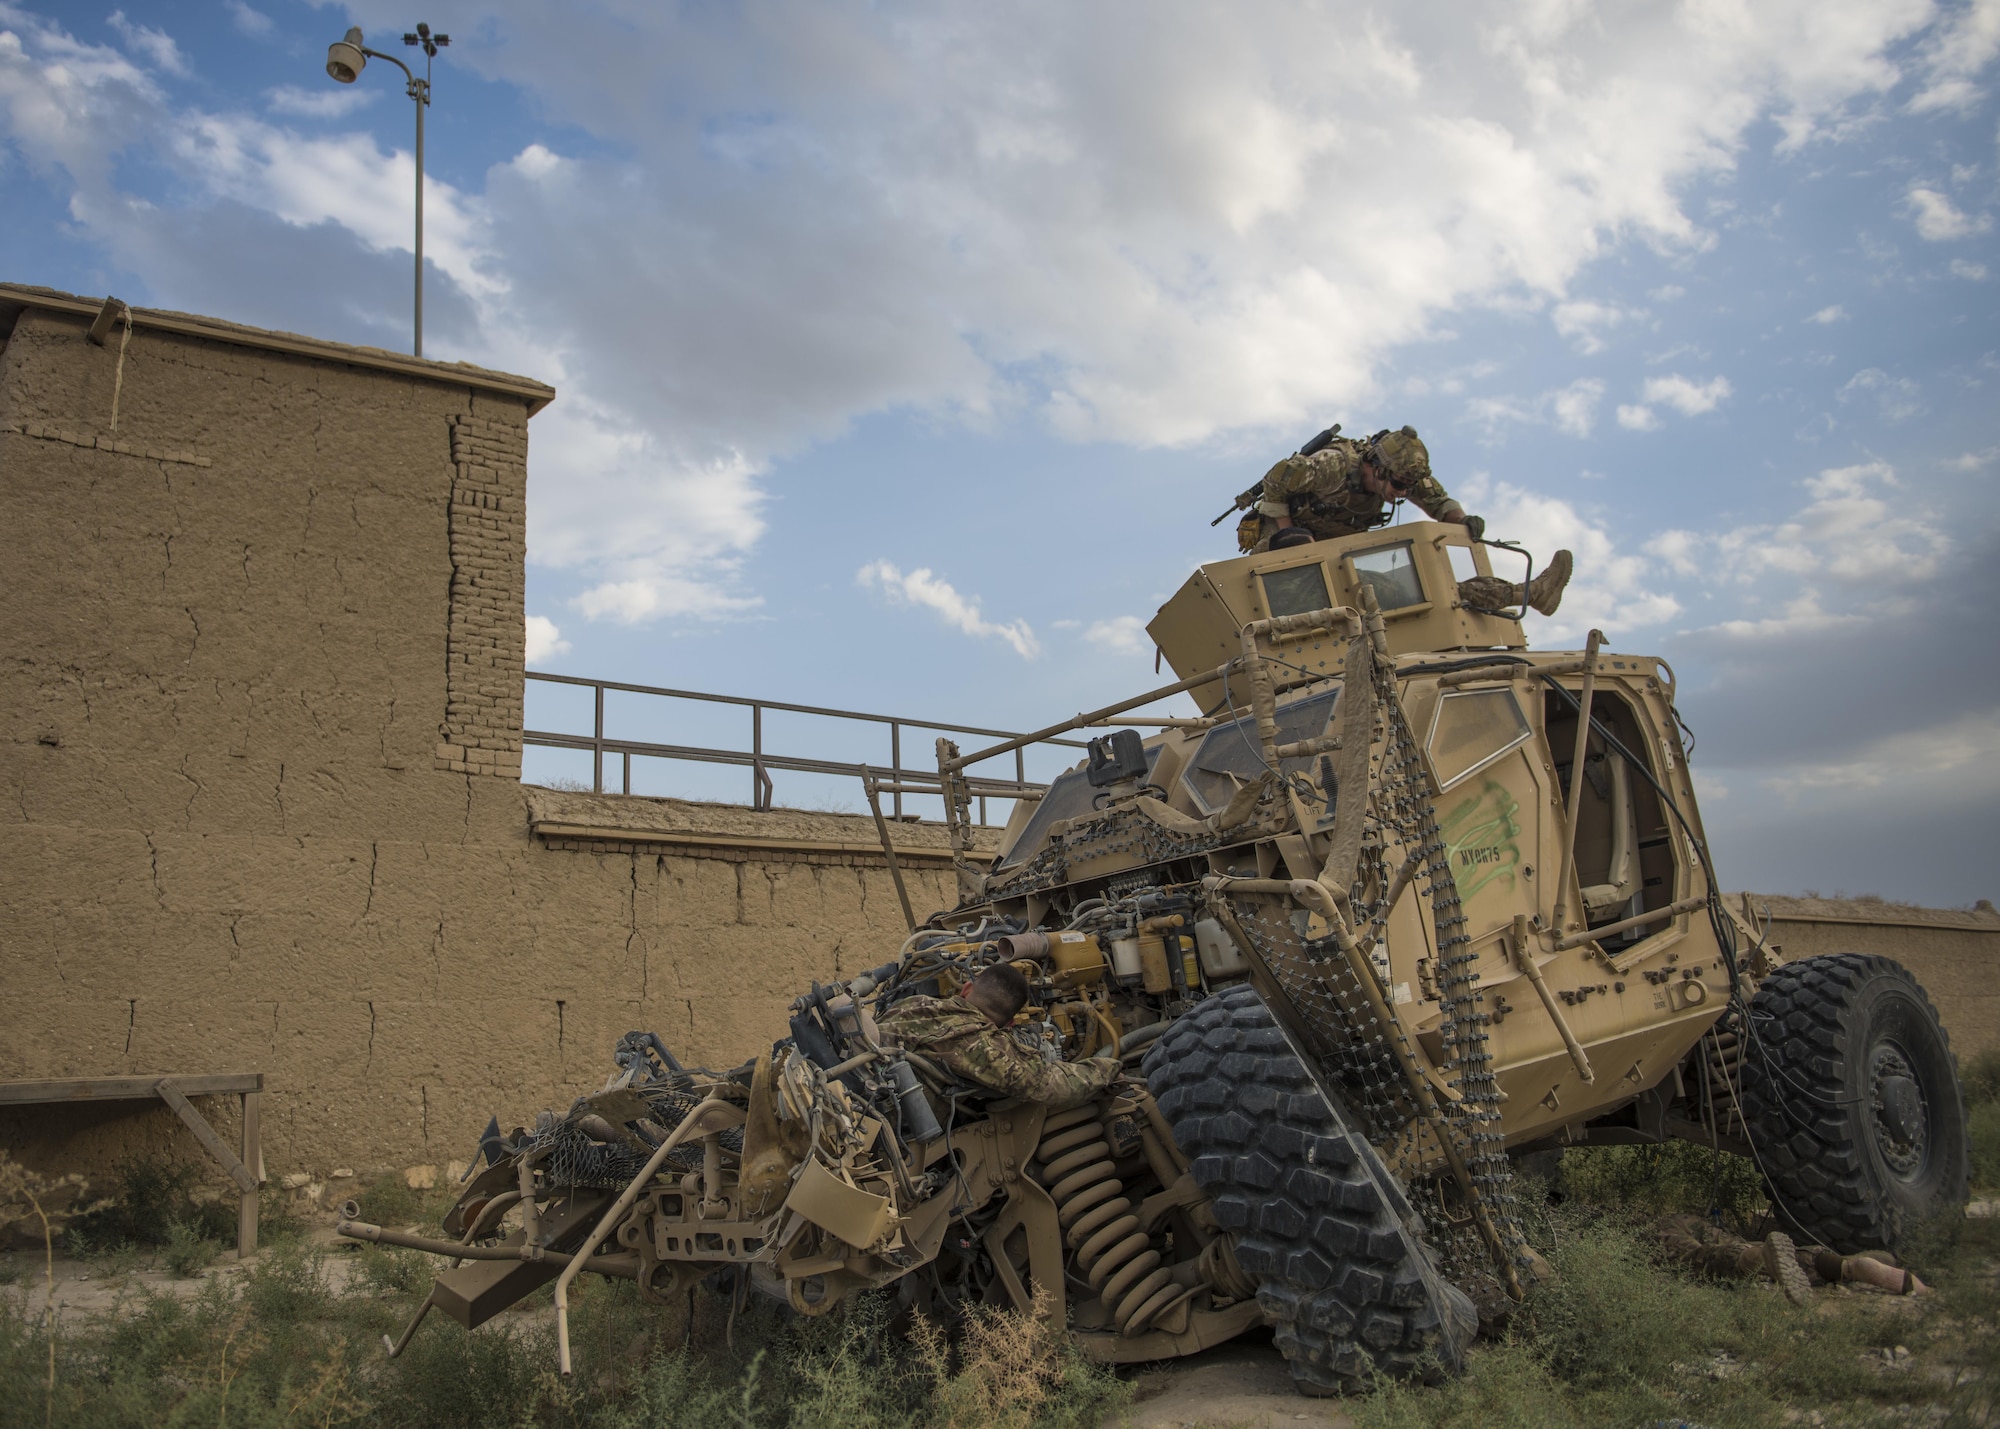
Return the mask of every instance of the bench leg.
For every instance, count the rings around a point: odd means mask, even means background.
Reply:
[[[261,1092],[249,1092],[242,1095],[241,1133],[242,1141],[242,1162],[259,1184],[263,1178],[259,1125]],[[239,1201],[238,1236],[238,1261],[248,1259],[257,1250],[259,1201],[258,1189],[241,1190]]]

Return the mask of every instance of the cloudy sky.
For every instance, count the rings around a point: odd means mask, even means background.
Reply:
[[[352,22],[386,50],[419,18],[449,33],[428,130],[427,353],[530,373],[562,391],[531,434],[530,644],[535,668],[1025,729],[1151,682],[1143,622],[1195,564],[1231,549],[1207,521],[1275,458],[1333,419],[1358,432],[1414,422],[1453,494],[1538,552],[1573,547],[1579,574],[1561,614],[1530,637],[1557,646],[1599,624],[1619,649],[1663,653],[1677,669],[1724,881],[1770,891],[1868,892],[1955,905],[1995,894],[2000,827],[2000,471],[1999,0],[1440,4],[898,3],[440,3],[423,8],[252,1],[0,4],[0,277],[394,348],[408,344],[413,107],[387,63],[342,88],[324,75],[324,48]],[[617,712],[622,732],[695,744],[739,741],[744,720],[700,707]],[[741,772],[661,768],[641,788],[740,798]],[[772,721],[773,746],[880,760],[883,749]],[[779,797],[835,804],[853,793],[791,778]],[[552,727],[579,712],[535,692],[530,722]]]

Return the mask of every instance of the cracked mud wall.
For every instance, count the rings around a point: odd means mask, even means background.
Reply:
[[[117,333],[102,349],[84,341],[88,318],[27,308],[0,350],[0,628],[6,631],[0,746],[0,1080],[256,1070],[267,1074],[263,1124],[269,1174],[462,1159],[491,1111],[518,1120],[600,1084],[618,1034],[649,1027],[692,1060],[731,1065],[782,1030],[784,1004],[810,980],[892,955],[903,927],[885,869],[589,843],[553,848],[529,832],[528,791],[508,776],[442,768],[441,746],[481,748],[449,692],[455,427],[525,432],[526,402],[437,375],[409,376],[147,328],[142,314],[116,379]],[[125,1151],[192,1144],[164,1110],[128,1105],[0,1113],[0,1138],[43,1164],[100,1171]],[[933,867],[909,874],[921,912],[950,901],[949,876]],[[767,836],[786,837],[795,816],[718,809],[715,822],[753,817]],[[511,590],[481,589],[503,616],[519,609],[522,552],[514,550]],[[812,815],[844,824],[843,839],[872,842],[868,820]],[[108,446],[113,382],[119,386],[118,452]],[[678,818],[700,827],[702,806],[680,805]],[[201,1105],[227,1123],[220,1097]]]

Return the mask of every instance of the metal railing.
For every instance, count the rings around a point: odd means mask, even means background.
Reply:
[[[1009,731],[744,697],[714,694],[529,671],[526,680],[593,690],[593,721],[590,735],[528,729],[522,735],[526,746],[589,752],[592,757],[592,791],[603,793],[606,756],[622,761],[621,793],[632,793],[632,758],[639,757],[748,767],[752,774],[751,807],[760,811],[772,808],[772,770],[852,777],[893,797],[893,816],[902,819],[904,794],[942,795],[936,771],[907,768],[901,763],[903,730],[1007,739],[1018,737]],[[606,691],[735,706],[751,711],[751,737],[749,750],[670,744],[614,737],[606,734]],[[764,712],[770,711],[888,726],[890,762],[887,767],[776,752],[764,748]],[[1025,750],[1016,749],[1012,780],[969,774],[966,783],[978,802],[978,823],[987,825],[987,800],[1038,797],[1048,786],[1026,779]],[[1038,743],[1076,749],[1085,748],[1085,742],[1051,737]]]

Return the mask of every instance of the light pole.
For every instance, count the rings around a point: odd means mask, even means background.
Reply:
[[[403,35],[405,46],[421,46],[426,58],[426,75],[419,79],[398,57],[365,47],[361,28],[350,28],[344,39],[329,47],[326,69],[330,77],[343,84],[355,83],[370,57],[394,62],[406,74],[408,94],[416,104],[416,130],[414,355],[423,356],[423,206],[425,109],[429,106],[431,63],[439,49],[450,45],[449,35],[432,33],[427,23],[419,22],[416,32]]]

